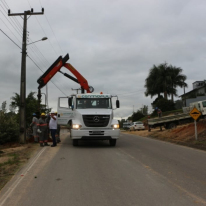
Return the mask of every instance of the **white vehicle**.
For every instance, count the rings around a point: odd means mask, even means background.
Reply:
[[[202,118],[206,118],[206,100],[202,101],[201,101],[190,103],[190,108],[193,109],[195,105],[195,107],[202,113]]]
[[[73,142],[73,146],[78,146],[78,140],[109,140],[110,146],[116,146],[116,141],[119,137],[120,132],[118,120],[114,119],[113,113],[112,100],[113,97],[116,97],[116,108],[119,108],[119,101],[117,96],[113,96],[109,94],[94,94],[88,93],[86,94],[75,94],[68,97],[60,97],[58,101],[58,124],[63,125],[70,125],[71,130],[70,131],[70,136]]]
[[[124,130],[128,130],[132,124],[132,122],[124,122],[123,124],[123,128]]]
[[[137,121],[139,122],[133,122],[133,123],[130,127],[130,131],[132,131],[139,130],[137,131],[141,130],[144,130],[145,128],[145,127],[141,121]]]

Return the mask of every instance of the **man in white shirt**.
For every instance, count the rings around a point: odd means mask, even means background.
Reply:
[[[54,111],[52,111],[50,117],[51,117],[49,123],[49,130],[50,128],[53,144],[52,143],[51,147],[55,147],[57,144],[55,134],[56,136],[57,124],[57,116],[56,116]]]

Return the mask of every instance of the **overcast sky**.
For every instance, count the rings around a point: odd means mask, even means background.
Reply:
[[[45,11],[45,15],[31,16],[28,20],[28,44],[48,36],[48,41],[41,41],[27,46],[27,52],[35,64],[27,57],[27,70],[27,94],[32,91],[37,92],[37,80],[60,55],[65,56],[68,52],[70,56],[69,62],[88,80],[89,85],[93,86],[96,93],[102,92],[119,95],[120,109],[115,110],[115,118],[126,118],[143,105],[147,105],[151,111],[151,103],[156,97],[152,99],[144,95],[145,90],[144,85],[150,69],[154,65],[158,65],[164,62],[183,69],[183,73],[187,76],[187,85],[186,92],[192,90],[192,83],[206,79],[204,75],[206,66],[206,28],[205,24],[206,14],[206,0],[86,0],[6,0],[0,0],[0,59],[1,63],[0,76],[0,103],[6,100],[9,105],[13,95],[20,92],[22,30],[23,20],[20,16],[14,17],[8,17],[7,12],[8,7],[14,13],[22,13],[33,8],[35,12],[41,12],[42,6]],[[58,73],[53,78],[48,84],[48,94],[49,106],[57,111],[57,97],[74,93],[71,88],[75,89],[80,88],[78,84]],[[178,95],[183,95],[183,89],[178,88]],[[68,70],[62,67],[62,71],[71,74]],[[19,47],[14,44],[6,35],[10,37]],[[45,94],[45,87],[41,90]],[[42,98],[44,103],[44,94]]]

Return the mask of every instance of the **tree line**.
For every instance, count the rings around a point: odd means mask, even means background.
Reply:
[[[20,96],[18,93],[14,93],[14,96],[11,97],[11,101],[9,106],[9,110],[6,109],[7,102],[5,101],[2,103],[0,111],[0,144],[2,144],[6,142],[9,142],[18,141],[19,137],[19,125],[20,117],[19,113],[20,101]],[[34,96],[35,92],[30,92],[26,98],[26,127],[28,128],[31,122],[33,113],[38,113],[43,112],[47,113],[51,111],[51,108],[47,109],[45,105],[41,104],[39,106],[39,103],[36,97]]]

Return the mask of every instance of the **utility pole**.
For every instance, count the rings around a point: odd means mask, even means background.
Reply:
[[[33,10],[33,9],[26,11],[23,12],[25,13],[15,13],[11,14],[9,9],[8,12],[8,16],[23,16],[23,30],[22,47],[22,51],[21,68],[21,72],[20,91],[20,134],[19,139],[20,143],[26,143],[26,100],[26,61],[27,51],[26,53],[27,39],[27,16],[36,15],[40,15],[44,14],[44,8],[42,8],[42,12],[38,12],[34,13]]]

